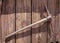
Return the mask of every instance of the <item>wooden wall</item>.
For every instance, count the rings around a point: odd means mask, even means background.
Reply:
[[[0,43],[54,43],[59,42],[60,43],[60,0],[2,0],[2,5],[0,9]],[[49,21],[44,23],[38,24],[34,26],[29,29],[27,29],[23,31],[17,33],[16,35],[9,38],[5,41],[5,36],[15,31],[17,31],[17,30],[22,28],[26,26],[35,22],[44,18],[44,13],[46,16],[47,13],[45,9],[45,4],[48,8],[48,9],[50,12],[52,16],[51,24]]]

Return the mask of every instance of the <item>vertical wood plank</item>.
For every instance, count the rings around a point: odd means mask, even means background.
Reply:
[[[50,42],[55,43],[56,43],[56,31],[57,33],[56,28],[56,24],[57,26],[56,21],[56,16],[57,12],[56,7],[56,0],[48,0],[48,8],[52,16],[52,23],[51,21],[52,26],[50,30],[51,30],[51,35]]]
[[[7,25],[8,23],[7,28],[7,34],[6,32],[7,36],[10,32],[11,33],[15,31],[15,0],[8,0],[8,4],[6,10],[7,8],[7,19],[8,17],[7,22],[8,20]],[[11,37],[9,41],[6,42],[8,43],[15,43],[15,36],[14,36],[12,37]]]
[[[41,31],[40,29],[41,33],[40,32],[41,36],[41,42],[39,43],[48,43],[48,38],[47,40],[48,36],[48,32],[47,34],[49,28],[47,28],[49,24],[47,23],[49,22],[45,22],[41,27]],[[42,1],[41,6],[42,10],[41,8],[41,17],[43,20],[44,17],[44,13],[46,17],[47,15],[47,11],[46,13],[45,4],[47,8],[47,0],[40,0]]]
[[[30,24],[31,24],[31,0],[15,0],[17,1],[16,4],[16,32],[19,28],[20,29]],[[31,29],[27,29],[21,32],[18,32],[16,35],[16,43],[31,43],[31,39],[30,32]]]
[[[13,39],[9,38],[10,39],[6,41],[8,42],[5,42],[5,36],[15,31],[15,8],[14,10],[15,5],[15,1],[13,0],[3,0],[3,1],[2,14],[1,19],[2,17],[1,21],[2,19],[2,43],[11,43],[15,43],[15,38],[14,40],[15,36]]]
[[[46,22],[43,26],[43,22],[42,24],[38,24],[32,27],[32,43],[47,43],[47,26]],[[45,0],[32,0],[32,23],[33,23],[44,18],[44,14],[43,16],[44,10],[44,5],[47,4],[47,0],[43,1]],[[46,15],[46,14],[45,13],[45,15]]]
[[[58,8],[59,12],[59,28],[58,31],[59,29],[58,34],[58,42],[60,43],[60,0],[59,1],[59,10]]]
[[[40,10],[41,4],[39,0],[32,0],[32,23],[36,22],[36,21],[40,20],[41,18],[40,18],[41,13],[40,12],[41,10]],[[39,24],[32,27],[32,43],[39,43],[40,42],[39,29],[40,29],[39,27],[40,25]],[[39,10],[38,7],[39,7]],[[40,5],[39,4],[40,4]],[[40,11],[39,11],[40,10]]]
[[[1,43],[1,40],[2,38],[1,37],[2,37],[2,29],[1,29],[1,25],[0,25],[0,43]],[[1,24],[1,15],[0,15],[0,24]],[[1,13],[0,13],[1,14]]]
[[[5,43],[5,38],[6,32],[7,24],[6,26],[7,22],[7,15],[1,15],[1,22],[2,28],[1,26],[2,30],[2,43]]]
[[[1,10],[2,0],[0,2],[0,43],[3,43],[1,42],[2,40],[2,34],[1,23]]]
[[[56,21],[55,20],[56,23],[56,42],[58,42],[59,38],[58,40],[59,34],[59,9],[58,11],[59,7],[59,0],[56,0],[56,4],[55,7],[56,5],[55,11],[56,19],[55,17]]]
[[[39,36],[40,38],[39,33],[39,28],[40,30],[39,25],[40,24],[33,26],[32,29],[32,43],[36,43],[40,42],[39,38],[40,40]],[[37,13],[33,12],[32,15],[32,23],[33,23],[41,19],[40,17],[40,13]]]
[[[7,33],[7,35],[15,31],[15,14],[14,13],[9,15],[8,13],[7,18],[8,18],[7,21],[8,19],[7,25],[8,23],[7,27],[8,25],[7,31],[6,35]],[[6,42],[8,43],[15,43],[15,36],[12,36],[8,39],[11,39]]]
[[[6,12],[6,6],[4,9],[5,3],[3,0],[4,3],[2,3],[2,7],[3,5],[2,10],[1,20],[1,24],[2,32],[2,43],[5,43],[5,37],[6,31],[5,33],[7,26],[6,28],[7,19],[7,15],[3,14]]]

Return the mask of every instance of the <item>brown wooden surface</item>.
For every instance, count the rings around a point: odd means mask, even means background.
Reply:
[[[1,42],[2,38],[2,33],[1,24],[0,27],[0,43],[3,43]],[[0,2],[0,25],[1,23],[1,0]]]
[[[55,30],[56,32],[55,28],[56,30],[55,25],[55,0],[49,0],[48,3],[48,7],[53,17],[52,18],[52,25],[51,30],[53,30],[51,33],[50,42],[56,43],[55,42]]]
[[[55,13],[56,17],[56,42],[59,42],[60,43],[59,40],[59,16],[60,18],[59,13],[59,0],[56,0],[56,11],[55,9],[56,15]]]
[[[58,38],[57,36],[59,43],[60,43],[60,0],[58,0],[59,4],[58,7],[59,5],[58,12],[59,19],[59,23],[58,26],[59,24],[58,34]]]
[[[17,1],[16,6],[16,30],[20,29],[30,24],[31,24],[31,0],[15,0]],[[16,43],[30,43],[31,41],[31,34],[30,36],[31,32],[30,33],[31,29],[27,29],[21,32],[18,32],[16,35]],[[19,5],[20,5],[20,6],[19,7]]]
[[[44,5],[48,6],[48,8],[52,16],[52,20],[50,24],[49,23],[49,22],[42,23],[34,26],[32,27],[30,28],[32,29],[23,30],[25,31],[19,32],[17,33],[16,36],[11,37],[9,40],[8,39],[6,43],[49,43],[51,42],[56,43],[57,40],[59,43],[60,43],[60,0],[8,0],[3,0],[2,9],[2,15],[0,17],[1,17],[0,21],[1,20],[0,24],[1,22],[0,34],[0,43],[3,43],[5,43],[5,36],[8,35],[8,34],[13,32],[26,26],[30,24],[35,22],[44,18],[43,14],[47,15],[45,14],[47,14],[45,11]],[[1,31],[2,33],[2,39],[1,38]],[[31,5],[31,1],[32,1],[32,7]],[[1,11],[0,13],[1,15]],[[1,42],[1,41],[1,40],[3,41]]]
[[[8,23],[7,28],[8,26],[7,31],[7,36],[10,32],[11,33],[15,31],[15,8],[14,10],[15,6],[15,0],[8,0],[8,4],[10,5],[7,5],[7,22],[8,20],[7,25]],[[9,41],[6,42],[8,43],[15,43],[15,39],[15,36],[14,36],[12,37],[11,37]],[[14,38],[13,40],[12,38],[13,38]]]
[[[41,39],[40,43],[47,43],[48,41],[47,37],[49,37],[47,35],[49,34],[47,33],[48,31],[46,30],[50,28],[47,28],[49,24],[47,24],[47,22],[43,24],[40,29],[40,35],[41,35],[40,39]],[[44,13],[47,17],[47,14],[45,10],[45,4],[47,7],[47,0],[41,0],[42,4],[41,2],[41,19],[45,18],[44,17]]]
[[[43,25],[42,24],[37,24],[39,25],[34,25],[36,26],[32,27],[32,43],[47,43],[46,39],[47,41],[47,24]],[[33,23],[44,18],[43,16],[44,10],[44,5],[47,3],[46,0],[45,1],[41,0],[32,0],[32,23]],[[45,13],[45,15],[46,15],[46,14]],[[43,26],[43,29],[42,27]]]
[[[7,35],[10,33],[14,32],[15,30],[15,22],[14,24],[15,20],[15,12],[14,14],[15,11],[14,6],[15,8],[15,4],[14,0],[3,0],[2,13],[1,17],[2,29],[2,43],[15,43],[15,40],[14,42],[15,39],[11,39],[15,37],[9,38],[9,40],[6,40],[8,42],[5,42],[5,37]]]
[[[32,23],[33,23],[41,19],[40,16],[41,14],[39,12],[38,7],[42,6],[41,5],[40,3],[40,6],[38,5],[39,1],[37,0],[32,0]],[[38,38],[40,37],[39,34],[39,27],[40,25],[39,24],[32,27],[32,43],[36,43],[40,42]],[[41,11],[41,10],[40,9],[40,11]]]
[[[58,28],[59,24],[58,26],[59,22],[59,18],[58,11],[58,4],[59,6],[58,2],[59,4],[58,0],[48,0],[48,9],[49,9],[52,16],[52,20],[51,25],[52,23],[51,31],[52,29],[51,34],[50,42],[56,43],[57,40],[58,42],[58,38],[56,37],[60,36],[58,34],[59,26]]]
[[[5,43],[5,32],[6,34],[5,30],[6,32],[6,27],[5,26],[7,22],[7,15],[4,15],[2,14],[1,17],[1,22],[2,34],[2,43]],[[6,10],[3,8],[5,7],[2,7],[2,12],[3,14],[4,13],[4,10],[5,10],[6,13]],[[4,2],[2,6],[6,6],[5,5],[5,2]]]

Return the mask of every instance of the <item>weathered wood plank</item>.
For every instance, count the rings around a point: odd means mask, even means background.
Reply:
[[[39,25],[34,25],[36,26],[32,27],[32,43],[47,43],[46,39],[47,41],[47,24],[41,25],[43,24],[37,24]],[[44,14],[44,8],[45,4],[47,4],[46,0],[45,1],[43,0],[32,0],[32,23],[33,23],[44,18],[43,12]],[[43,28],[42,29],[42,27],[43,27]]]
[[[0,17],[0,43],[2,43],[2,34],[1,23],[1,15]]]
[[[5,43],[5,38],[6,34],[7,36],[8,34],[13,32],[14,30],[15,32],[15,8],[14,10],[15,5],[15,1],[13,0],[3,0],[3,2],[2,13],[1,17],[2,25],[2,43]],[[6,40],[7,42],[6,43],[15,43],[15,38],[14,40],[15,37],[12,39],[9,38],[9,40]]]
[[[40,9],[41,5],[39,0],[32,0],[32,23],[33,23],[41,19],[40,16],[41,15],[40,13],[41,9],[39,12],[38,6]],[[39,28],[40,25],[39,24],[32,27],[32,43],[39,43],[40,41]]]
[[[41,26],[41,31],[40,29],[41,33],[40,32],[41,36],[41,42],[39,43],[48,43],[48,33],[47,33],[49,28],[47,28],[49,24],[46,22]],[[41,14],[42,20],[44,17],[44,13],[45,15],[46,16],[47,16],[47,12],[45,8],[45,4],[47,8],[47,0],[40,0],[42,1],[41,5],[42,4],[41,6],[42,10],[41,9]]]
[[[15,0],[17,1],[16,4],[16,30],[17,30],[26,26],[30,24],[31,24],[31,0]],[[30,36],[31,32],[30,34],[30,29],[27,29],[21,32],[18,32],[16,35],[16,43],[31,43],[31,34]]]
[[[11,33],[15,31],[15,0],[8,0],[7,11],[7,19],[8,17],[7,22],[8,20],[7,25],[8,23],[7,28],[7,34],[6,32],[7,36],[10,32]],[[15,43],[15,36],[14,36],[12,37],[11,37],[9,41],[6,42],[8,43]]]
[[[39,28],[40,30],[39,26],[41,26],[39,24],[32,27],[32,43],[36,43],[40,42],[39,38],[40,40],[39,36],[40,38],[39,33]],[[32,15],[32,23],[33,23],[41,19],[40,17],[40,13],[37,13],[33,12]]]
[[[55,7],[56,5],[55,12],[56,17],[55,20],[56,18],[55,24],[56,22],[56,43],[58,42],[59,43],[59,38],[58,40],[59,34],[59,0],[56,0],[56,4]]]
[[[2,43],[5,43],[5,37],[7,25],[6,26],[7,22],[7,15],[1,15],[1,22],[2,28],[1,26],[2,30]]]
[[[11,33],[15,31],[15,14],[8,14],[7,17],[8,15],[7,19],[8,17],[8,23],[7,21],[8,25],[6,26],[8,26],[7,31],[7,36],[10,32]],[[6,42],[8,43],[15,43],[15,36],[12,37],[8,39],[11,39]]]
[[[1,25],[2,33],[2,43],[5,43],[5,37],[6,31],[5,33],[6,29],[5,25],[7,22],[7,15],[5,15],[3,14],[7,11],[5,10],[6,6],[4,9],[5,4],[4,0],[3,2],[4,2],[2,6],[3,6],[2,9],[1,21]],[[4,13],[4,11],[5,11],[5,12]]]
[[[58,23],[59,26],[58,31],[58,35],[57,39],[58,37],[58,42],[60,43],[60,4],[60,0],[58,0],[59,2],[59,6],[58,10],[59,10],[58,12],[59,16],[58,14],[59,18],[59,25]]]
[[[2,0],[0,0],[0,43],[3,43],[1,42],[2,40],[2,34],[1,23],[1,10]]]
[[[57,26],[56,21],[57,23],[56,18],[57,20],[56,15],[57,14],[56,7],[56,0],[48,0],[48,8],[52,16],[52,20],[51,25],[52,26],[50,30],[51,30],[51,35],[50,42],[56,43],[56,31],[57,33],[56,28],[56,24]]]

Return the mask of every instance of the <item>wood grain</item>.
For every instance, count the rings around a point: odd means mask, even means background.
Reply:
[[[36,43],[40,42],[38,38],[40,37],[39,34],[39,24],[32,27],[32,43]],[[36,22],[36,21],[40,20],[40,13],[34,13],[33,11],[32,16],[32,23]]]
[[[38,6],[40,8],[41,7],[41,3],[40,5],[40,7],[38,3],[41,1],[36,0],[32,0],[32,23],[33,23],[41,19],[40,16],[42,14],[39,13]],[[32,27],[32,43],[37,43],[41,41],[39,40],[40,38],[39,32],[39,28],[37,27],[41,26],[39,24]],[[40,10],[40,11],[41,11],[42,10]]]
[[[5,8],[7,7],[4,8],[5,4],[5,1],[2,6],[3,6],[2,9],[1,21],[1,25],[2,33],[2,43],[5,43],[5,36],[6,32],[4,31],[6,31],[6,27],[5,26],[7,22],[7,15],[2,14],[5,13],[6,12]],[[5,12],[3,11],[5,10]]]
[[[56,30],[57,26],[56,28],[57,24],[57,20],[56,16],[57,16],[56,4],[56,0],[48,0],[48,8],[50,12],[52,15],[52,20],[51,24],[52,26],[50,30],[51,30],[51,35],[50,42],[56,43],[56,34],[57,30],[56,32],[57,28]]]
[[[31,0],[15,0],[17,1],[16,6],[16,30],[17,30],[26,26],[30,24],[31,24]],[[21,32],[18,32],[16,35],[16,43],[31,43],[31,32],[30,34],[31,29],[27,29]]]
[[[39,24],[32,27],[32,43],[47,43],[47,40],[46,42],[47,38],[47,24],[42,25],[44,24],[42,23],[43,24]],[[43,16],[44,10],[44,5],[46,4],[46,0],[45,1],[43,0],[32,0],[32,23],[33,23],[44,18],[44,14]],[[46,15],[46,14],[45,13],[45,15]],[[42,29],[42,27],[43,27],[43,28]]]
[[[55,17],[56,21],[55,20],[56,24],[56,42],[60,43],[59,42],[59,38],[58,40],[59,34],[59,9],[58,11],[59,7],[59,0],[56,0],[56,4],[55,7],[56,5],[55,11],[56,19]]]
[[[3,1],[0,1],[0,43],[3,43],[1,42],[2,40],[2,34],[1,23],[1,7],[2,3],[1,2]]]
[[[1,22],[2,28],[1,26],[2,30],[2,43],[5,43],[5,38],[6,32],[7,24],[6,26],[7,22],[7,15],[1,15]]]
[[[7,31],[9,31],[5,34],[9,35],[7,34],[11,33],[15,31],[15,8],[14,10],[15,6],[15,0],[8,0],[7,10],[8,8],[7,13],[7,19],[8,17],[7,21],[8,19],[7,25],[8,23],[7,28],[8,26]],[[15,36],[12,37],[8,39],[11,39],[6,42],[8,43],[15,43]]]
[[[48,43],[48,28],[49,30],[48,25],[49,25],[48,22],[45,22],[41,27],[41,31],[40,29],[41,33],[41,42],[39,43]],[[41,6],[42,10],[41,11],[41,17],[43,20],[44,17],[44,13],[47,17],[48,16],[47,13],[46,9],[45,8],[45,4],[47,8],[47,0],[40,0],[42,1]]]
[[[1,12],[1,5],[0,8],[0,43],[5,43],[5,36],[15,31],[28,25],[35,22],[44,18],[44,15],[48,14],[45,12],[44,5],[48,6],[48,8],[52,16],[52,20],[50,25],[48,22],[47,22],[39,24],[36,25],[31,28],[33,29],[27,29],[23,31],[17,33],[16,36],[11,36],[13,37],[9,38],[9,41],[8,39],[6,43],[50,43],[51,42],[56,43],[57,40],[59,43],[60,43],[60,0],[32,0],[32,7],[31,4],[31,0],[3,0],[2,9],[2,15]]]
[[[59,43],[60,43],[60,0],[57,1],[59,1],[59,5],[57,6],[59,6],[58,11],[59,20],[59,24],[57,25],[59,25],[58,32],[58,37],[57,38],[59,39],[57,39]]]
[[[5,36],[13,32],[14,30],[15,32],[15,22],[14,24],[15,20],[15,12],[14,14],[15,11],[14,6],[15,8],[14,4],[15,6],[15,1],[13,0],[4,0],[3,2],[2,13],[1,17],[2,27],[2,43],[10,43],[15,43],[15,38],[14,40],[15,37],[12,39],[9,38],[9,40],[6,40],[6,42],[5,41]]]

